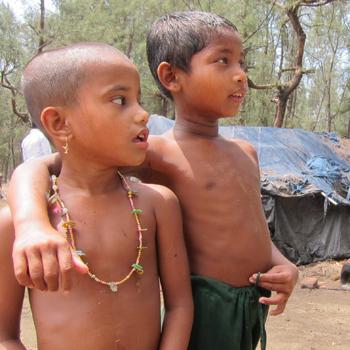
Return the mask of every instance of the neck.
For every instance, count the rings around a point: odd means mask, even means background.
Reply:
[[[60,186],[64,186],[89,195],[97,195],[106,193],[117,189],[121,187],[121,185],[116,168],[100,168],[90,164],[82,167],[71,166],[70,161],[63,161],[62,168],[59,178]]]
[[[218,131],[219,129],[218,124],[218,120],[205,120],[197,118],[197,119],[192,118],[180,117],[177,116],[175,122],[174,126],[174,130],[175,134],[187,134],[200,136],[208,138],[213,138],[219,136]]]

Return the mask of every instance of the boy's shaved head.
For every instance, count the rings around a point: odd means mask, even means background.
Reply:
[[[171,98],[169,91],[163,87],[158,78],[157,73],[157,68],[161,62],[166,62],[185,71],[189,71],[190,63],[192,56],[207,46],[215,35],[217,35],[226,30],[237,32],[235,25],[225,18],[212,13],[196,11],[187,11],[185,12],[176,12],[164,15],[153,23],[147,37],[147,56],[150,69],[152,74],[161,90],[167,97]]]
[[[100,43],[80,43],[60,48],[46,51],[32,58],[25,67],[22,76],[22,89],[26,102],[28,111],[34,123],[42,129],[40,118],[42,110],[49,106],[65,106],[73,104],[77,101],[77,92],[87,78],[92,78],[94,73],[91,69],[91,64],[101,62],[105,54],[116,54],[121,56],[127,58],[124,54],[109,45]]]

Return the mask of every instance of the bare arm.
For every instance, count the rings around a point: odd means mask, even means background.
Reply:
[[[164,321],[161,341],[159,350],[180,350],[187,349],[193,320],[193,307],[189,274],[189,269],[182,230],[182,223],[178,201],[176,197],[171,191],[166,188],[157,186],[156,188],[159,189],[162,200],[157,201],[156,207],[157,227],[157,244],[160,275],[164,297],[166,314]]]
[[[0,242],[1,247],[0,254],[0,349],[9,350],[25,349],[20,340],[20,321],[24,292],[24,288],[18,285],[13,272],[11,255],[14,236],[14,231],[11,219],[11,214],[9,208],[3,208],[0,212]]]
[[[19,283],[25,286],[37,288],[41,290],[58,290],[59,274],[61,274],[61,282],[63,290],[69,290],[71,283],[70,274],[75,262],[79,268],[79,259],[73,260],[69,246],[65,239],[53,229],[48,218],[46,193],[49,187],[49,171],[56,174],[60,172],[61,162],[58,153],[47,156],[21,164],[15,171],[11,180],[9,192],[9,202],[13,216],[16,235],[13,252],[13,259],[15,275]]]
[[[53,154],[36,160],[34,160],[23,163],[17,167],[12,176],[9,189],[9,203],[13,216],[14,223],[16,231],[16,236],[19,237],[24,234],[23,226],[27,228],[30,221],[32,224],[41,223],[49,225],[47,211],[46,192],[49,190],[49,169],[54,170],[54,169],[59,170],[60,166],[60,160],[58,154]]]
[[[276,305],[276,308],[271,311],[270,314],[275,316],[281,314],[284,310],[291,294],[298,280],[298,270],[296,266],[283,256],[271,241],[272,257],[272,268],[268,271],[260,276],[260,280],[259,285],[264,288],[277,292],[268,298],[262,297],[258,300],[262,303],[268,305]],[[250,279],[251,284],[256,282],[256,275],[253,275]]]
[[[259,285],[262,287],[275,292],[270,298],[261,297],[259,301],[264,304],[271,305],[276,305],[276,308],[269,313],[272,315],[277,315],[283,312],[286,306],[288,300],[298,280],[298,270],[296,266],[285,257],[283,255],[277,248],[271,240],[271,266],[270,270],[260,276]],[[246,152],[251,155],[256,162],[258,171],[259,171],[259,166],[257,154],[253,146],[246,142],[244,145]],[[257,274],[255,274],[249,278],[250,282],[254,284],[256,282]]]

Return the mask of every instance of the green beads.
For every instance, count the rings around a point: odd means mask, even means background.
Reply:
[[[134,214],[140,214],[144,211],[141,209],[133,209],[132,212]]]
[[[144,271],[143,268],[143,266],[139,264],[135,263],[131,265],[136,271],[138,274],[142,275]]]

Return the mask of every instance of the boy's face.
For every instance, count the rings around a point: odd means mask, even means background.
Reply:
[[[148,120],[148,114],[140,105],[140,81],[139,74],[135,66],[126,58],[120,55],[108,52],[103,54],[103,61],[88,66],[88,76],[78,91],[77,102],[74,106],[69,107],[67,113],[72,130],[73,136],[69,146],[72,150],[76,151],[79,157],[84,157],[88,160],[108,166],[128,166],[137,165],[143,162],[147,146],[148,129],[145,127]]]
[[[180,71],[180,76],[182,91],[181,99],[187,109],[189,115],[211,118],[209,119],[232,116],[237,114],[247,92],[247,78],[244,68],[244,58],[242,44],[238,33],[229,30],[225,30],[213,38],[210,44],[192,57],[189,72]]]

